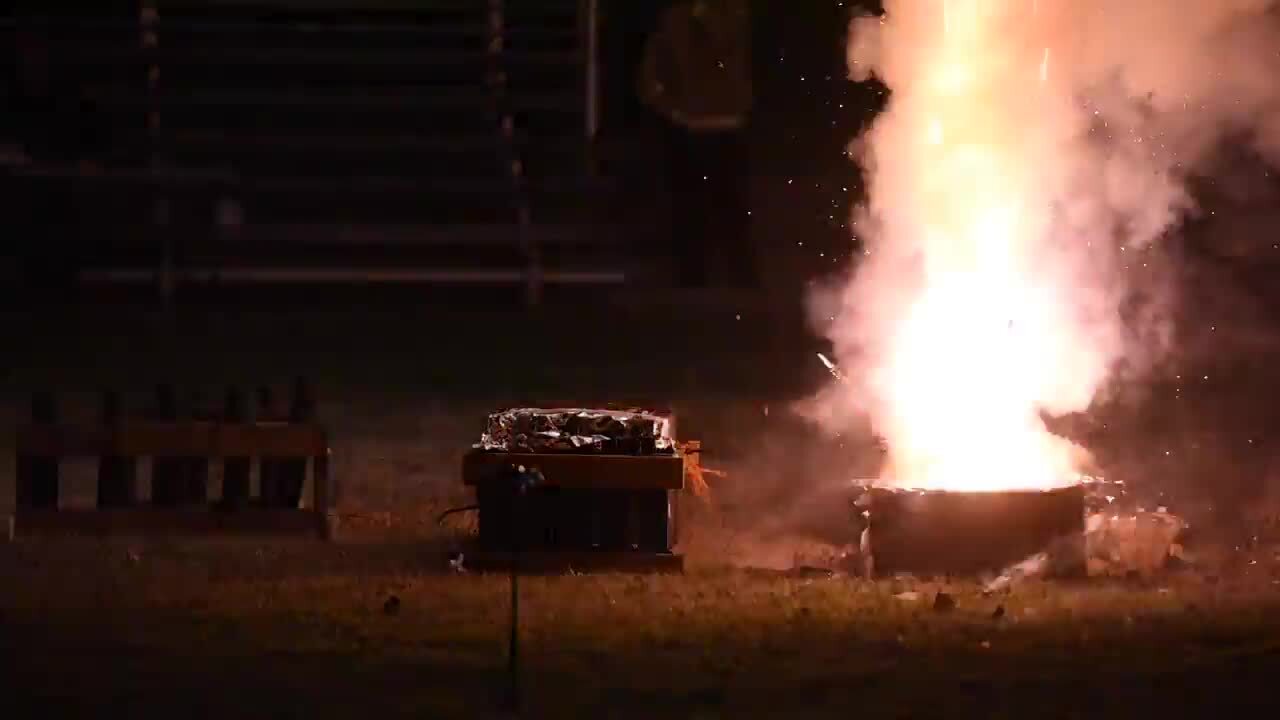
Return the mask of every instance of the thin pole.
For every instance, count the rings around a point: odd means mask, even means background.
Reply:
[[[521,705],[519,669],[519,586],[518,582],[519,572],[519,559],[518,540],[513,536],[511,558],[510,587],[510,627],[508,661],[508,682],[507,708],[513,711],[518,711]]]
[[[511,469],[514,473],[511,499],[510,532],[510,625],[507,674],[508,685],[502,708],[513,713],[519,712],[522,702],[519,669],[519,584],[521,543],[522,539],[524,502],[531,488],[541,484],[543,479],[540,472],[535,469],[528,470],[523,466]]]
[[[585,134],[588,141],[594,140],[598,134],[599,124],[599,11],[598,0],[585,0],[586,67],[585,78]]]

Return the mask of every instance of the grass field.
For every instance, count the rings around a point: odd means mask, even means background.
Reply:
[[[1278,706],[1271,685],[1280,666],[1280,555],[1264,541],[1191,571],[1130,580],[1024,584],[987,597],[976,584],[813,576],[730,565],[789,567],[793,554],[839,542],[844,510],[827,488],[856,472],[859,451],[841,441],[816,439],[787,416],[785,403],[822,378],[801,332],[783,332],[765,310],[745,305],[685,311],[562,311],[542,317],[460,316],[434,311],[199,314],[172,323],[86,311],[7,317],[17,342],[3,379],[7,427],[19,417],[22,398],[33,386],[73,390],[70,414],[92,412],[91,392],[110,385],[143,393],[158,379],[201,384],[212,399],[226,383],[285,382],[302,371],[321,389],[322,414],[334,431],[342,529],[338,542],[22,541],[0,546],[0,653],[6,717],[494,717],[504,685],[507,585],[504,577],[448,574],[440,558],[466,527],[439,529],[434,514],[463,497],[456,463],[491,407],[522,402],[646,399],[675,406],[681,434],[707,442],[710,462],[731,472],[717,489],[716,512],[698,510],[686,542],[690,571],[673,577],[583,576],[523,580],[523,676],[528,717],[1198,717]],[[12,466],[0,464],[0,493],[10,502]],[[950,613],[932,609],[939,590],[958,601]],[[400,600],[395,614],[383,610],[390,597]],[[73,497],[90,487],[73,479]]]
[[[523,580],[523,680],[529,717],[1070,717],[1199,716],[1276,706],[1270,680],[1280,668],[1280,601],[1267,575],[1246,575],[1210,582],[1199,576],[1165,578],[1154,584],[1026,584],[1007,594],[985,597],[976,585],[814,578],[722,568],[693,570],[683,577],[575,576]],[[13,545],[0,551],[6,584],[0,598],[11,665],[9,702],[48,702],[40,716],[99,716],[109,711],[133,717],[493,717],[504,687],[507,587],[504,578],[443,575],[425,547],[406,545],[148,545],[121,543],[102,545]],[[939,589],[955,596],[958,608],[945,614],[931,608]],[[383,609],[393,595],[401,601],[397,614]]]

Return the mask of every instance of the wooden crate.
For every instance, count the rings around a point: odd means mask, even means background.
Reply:
[[[138,418],[125,415],[118,394],[103,395],[101,422],[94,424],[60,422],[52,394],[39,392],[33,399],[30,422],[17,429],[15,514],[12,523],[12,535],[276,534],[329,536],[329,513],[332,495],[328,431],[313,420],[314,403],[304,382],[297,382],[289,409],[277,408],[272,392],[260,389],[257,417],[250,420],[240,392],[230,391],[220,413],[197,407],[180,412],[172,387],[160,386],[149,411]],[[91,509],[69,509],[62,500],[61,463],[72,458],[90,458],[98,460],[96,504]],[[145,460],[151,460],[151,496],[145,501],[140,496],[139,465]],[[304,509],[302,496],[309,470],[312,481],[311,507]],[[215,470],[221,470],[221,496],[209,499]],[[260,494],[251,496],[252,465],[258,465]]]

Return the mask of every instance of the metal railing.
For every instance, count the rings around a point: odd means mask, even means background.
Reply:
[[[210,195],[238,187],[309,193],[307,185],[323,185],[323,177],[242,177],[235,169],[186,167],[173,159],[174,134],[183,131],[167,121],[170,103],[205,97],[182,88],[165,87],[167,62],[181,60],[188,48],[166,44],[165,33],[288,32],[304,28],[227,18],[177,18],[161,15],[168,7],[154,0],[141,3],[136,20],[67,17],[23,20],[28,26],[131,29],[137,32],[136,58],[117,48],[110,60],[127,62],[144,73],[143,91],[135,96],[112,98],[140,112],[144,141],[139,166],[109,168],[86,181],[134,183],[138,192],[151,196],[149,216],[143,220],[158,241],[156,265],[151,269],[135,267],[102,268],[85,274],[93,281],[132,284],[150,276],[164,302],[171,302],[176,286],[210,277],[240,283],[292,283],[313,282],[486,284],[522,283],[529,303],[539,303],[544,284],[622,283],[626,274],[616,270],[549,270],[543,266],[542,244],[556,240],[535,227],[534,194],[547,191],[573,193],[568,186],[557,187],[555,178],[528,178],[527,139],[519,125],[522,112],[545,111],[553,100],[556,107],[567,109],[569,97],[551,92],[535,95],[511,92],[508,67],[528,57],[538,64],[572,58],[571,54],[512,49],[508,40],[539,32],[574,34],[581,52],[582,141],[588,151],[600,127],[599,0],[579,0],[576,26],[512,27],[508,18],[513,5],[503,0],[431,2],[426,5],[481,10],[486,21],[480,28],[469,24],[406,27],[368,22],[326,25],[323,31],[350,37],[355,34],[444,36],[449,33],[469,33],[486,44],[474,58],[488,65],[487,95],[495,110],[497,143],[515,209],[512,245],[525,259],[523,274],[504,268],[477,269],[395,268],[236,267],[230,268],[179,266],[176,231],[173,227],[173,194],[207,186]],[[76,181],[74,170],[31,166],[5,173],[12,179],[41,176]],[[397,193],[440,185],[439,178],[424,176],[386,185]],[[422,60],[461,63],[449,53],[435,52],[428,40]],[[483,191],[476,180],[452,179],[462,193]],[[329,57],[318,51],[303,59],[328,62],[351,60],[342,53]],[[414,107],[462,101],[445,96],[420,99]],[[71,49],[82,61],[95,59],[93,46]],[[421,137],[417,147],[450,146],[440,138]],[[337,179],[348,185],[360,180],[397,180],[363,176]],[[236,104],[236,92],[208,94]],[[403,223],[397,231],[397,243],[407,243]],[[372,232],[344,233],[344,237],[369,237]],[[16,20],[0,19],[0,26],[17,27]],[[391,107],[372,99],[380,113]]]
[[[599,0],[581,0],[580,14],[585,51],[584,64],[584,128],[587,141],[592,143],[596,138],[599,130],[600,88],[599,29],[600,31]]]

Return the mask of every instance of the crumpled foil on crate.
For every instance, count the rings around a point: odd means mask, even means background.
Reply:
[[[485,430],[475,447],[486,451],[532,453],[598,453],[635,455],[670,454],[674,452],[670,418],[640,410],[611,410],[572,408],[549,409],[535,408],[513,408],[491,413],[488,417]]]

